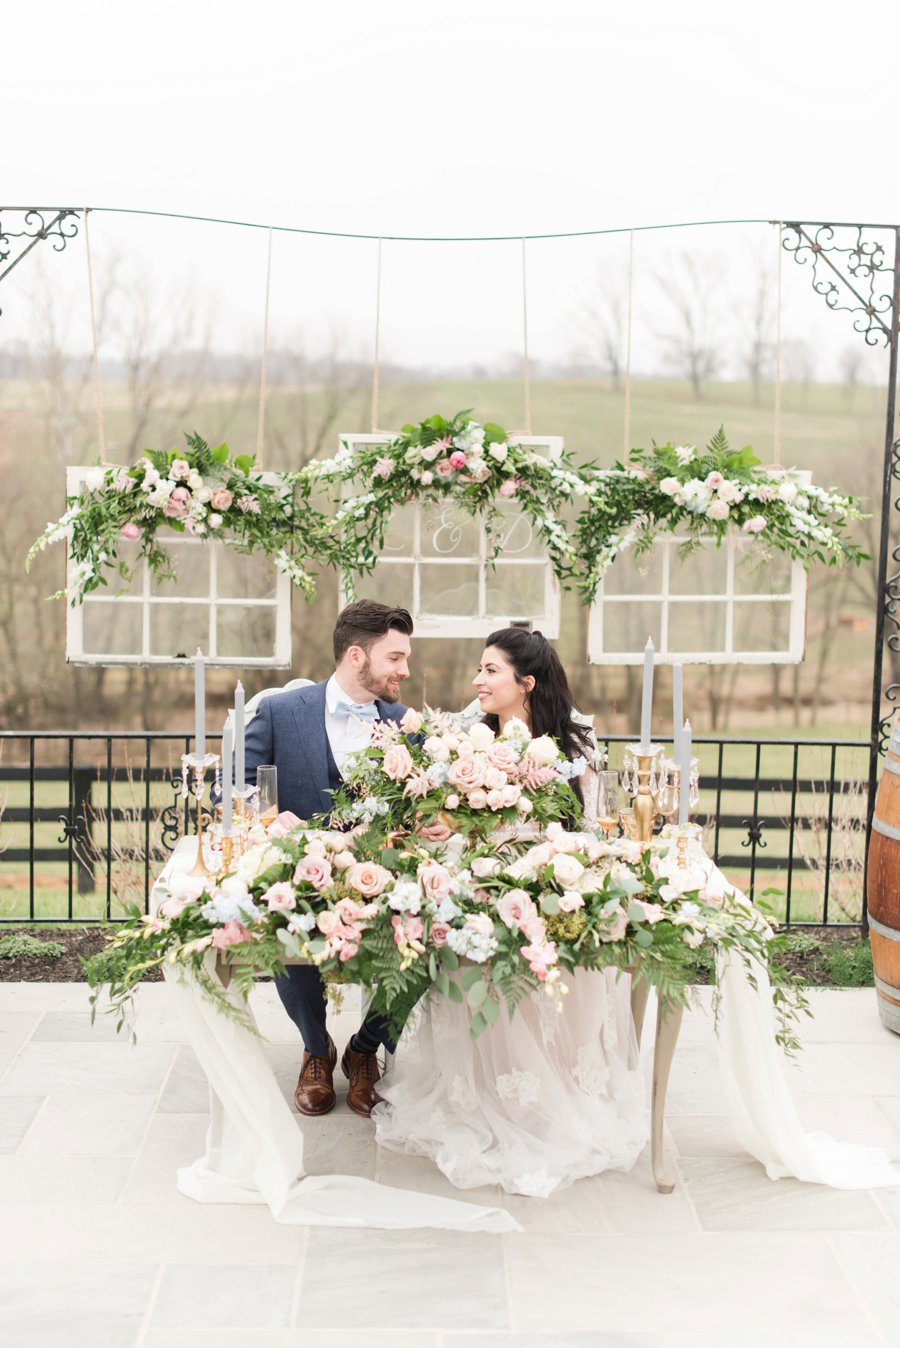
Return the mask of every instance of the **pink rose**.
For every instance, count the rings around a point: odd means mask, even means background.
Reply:
[[[323,889],[330,881],[332,877],[332,867],[330,862],[323,857],[308,854],[298,862],[293,875],[294,884],[308,883],[318,890]]]
[[[411,734],[417,733],[421,728],[423,724],[423,718],[421,713],[412,708],[408,708],[404,714],[400,722],[400,728],[404,733]]]
[[[395,743],[386,750],[382,764],[382,769],[386,776],[394,781],[405,779],[413,769],[413,759],[407,746],[402,743]]]
[[[172,464],[169,470],[169,477],[176,479],[183,479],[188,477],[191,471],[189,463],[182,459],[175,459]]]
[[[233,493],[228,489],[224,487],[219,487],[212,495],[210,503],[214,511],[226,511],[231,506],[233,499]]]
[[[571,890],[566,890],[559,897],[559,907],[562,912],[570,913],[578,910],[584,906],[584,898],[576,892]]]
[[[596,929],[597,933],[602,940],[609,942],[621,940],[625,933],[628,923],[627,915],[623,909],[618,908],[611,914],[605,914],[606,918],[612,916],[612,922],[606,923],[598,923]]]
[[[435,464],[435,470],[439,476],[446,477],[450,476],[454,470],[449,460],[445,458]]]
[[[350,927],[354,927],[362,918],[363,906],[356,901],[348,898],[344,898],[339,900],[335,906],[335,910],[343,923]]]
[[[347,869],[344,877],[347,883],[365,897],[373,897],[382,893],[392,878],[389,871],[376,863],[364,862],[356,862]]]
[[[333,864],[335,869],[340,873],[342,873],[349,869],[356,861],[355,855],[350,850],[345,850],[338,853],[334,858]]]
[[[269,910],[275,912],[293,911],[296,907],[296,898],[290,883],[283,881],[269,887],[264,896]]]
[[[504,807],[503,790],[494,788],[487,792],[486,802],[489,810],[496,811]]]
[[[419,881],[425,896],[438,904],[450,895],[452,880],[450,873],[441,864],[422,864],[417,871]]]
[[[464,467],[467,461],[467,456],[462,450],[456,450],[450,455],[449,460],[451,468],[458,469]]]
[[[450,793],[446,798],[445,803],[445,808],[450,811],[454,811],[459,808],[460,801],[459,796],[454,793]]]
[[[485,878],[494,875],[500,868],[500,863],[496,857],[483,856],[477,857],[470,863],[470,868],[473,874],[479,878]]]
[[[466,915],[465,922],[466,928],[483,937],[492,937],[494,928],[493,922],[490,916],[485,913],[479,913]]]
[[[518,759],[517,749],[510,741],[496,740],[487,748],[486,756],[491,766],[505,773],[516,766]]]
[[[339,915],[333,910],[325,910],[317,915],[316,924],[319,931],[327,938],[333,936],[339,926],[341,925]]]
[[[484,810],[487,806],[487,793],[479,788],[470,792],[468,798],[468,804],[474,810]]]
[[[484,785],[484,759],[476,754],[464,758],[460,758],[449,767],[447,779],[450,784],[459,788],[467,794]]]
[[[165,517],[179,519],[183,518],[186,513],[186,508],[183,503],[170,497],[166,502],[163,511]]]
[[[498,495],[502,498],[510,498],[514,496],[517,490],[518,485],[516,479],[508,479],[501,483],[498,489]]]
[[[508,928],[520,928],[526,923],[533,921],[537,916],[537,911],[533,901],[530,896],[525,890],[516,888],[508,891],[497,901],[497,911],[500,918]]]
[[[495,767],[489,766],[485,772],[484,777],[484,785],[490,790],[497,790],[506,786],[508,781],[506,773]]]
[[[223,950],[233,945],[240,943],[249,939],[250,933],[244,925],[234,919],[213,931],[211,944],[216,948]]]
[[[182,504],[190,500],[190,492],[184,487],[175,487],[170,495],[170,500],[176,501]]]
[[[434,921],[431,926],[430,937],[432,945],[437,948],[443,947],[446,943],[448,931],[451,929],[447,923],[440,921]]]
[[[182,898],[169,898],[161,904],[158,911],[165,918],[174,920],[180,916],[186,906],[186,900]]]
[[[759,533],[767,527],[767,522],[764,516],[758,515],[746,520],[742,527],[743,532],[752,534]]]
[[[394,469],[394,463],[390,458],[384,457],[379,457],[374,466],[373,471],[373,477],[388,477]]]
[[[518,805],[521,797],[521,787],[516,784],[508,784],[502,788],[503,804],[504,808],[512,807]]]
[[[138,540],[141,536],[141,530],[134,522],[128,522],[120,529],[120,537],[129,540]]]
[[[716,490],[724,485],[725,479],[721,473],[717,471],[711,471],[705,480],[705,485],[712,490]]]

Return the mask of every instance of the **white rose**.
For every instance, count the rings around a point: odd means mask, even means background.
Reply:
[[[437,458],[440,451],[435,445],[422,446],[420,452],[421,458],[428,462],[432,462]]]
[[[790,504],[795,500],[798,490],[796,484],[790,481],[784,480],[778,487],[777,492],[779,499],[785,503]]]
[[[214,529],[221,526],[223,517],[220,514],[214,513],[209,515],[208,522],[210,528]]]
[[[468,453],[470,458],[481,458],[484,453],[484,447],[481,440],[476,440],[471,443]]]
[[[513,717],[507,722],[502,731],[502,737],[514,739],[521,741],[527,741],[531,738],[529,729],[523,720],[517,717]]]
[[[203,479],[200,473],[192,469],[187,478],[187,485],[193,493],[203,488]]]
[[[504,443],[492,443],[489,448],[489,453],[497,462],[502,463],[506,461],[508,454],[508,445]]]
[[[556,762],[560,756],[560,751],[551,737],[544,735],[532,740],[525,748],[525,754],[540,765],[549,765]]]
[[[430,485],[434,479],[434,475],[430,470],[426,470],[421,473],[420,478],[422,485]]]
[[[714,520],[724,520],[729,516],[730,510],[730,505],[724,500],[719,499],[711,501],[706,511],[707,517]]]
[[[105,471],[102,467],[96,467],[89,470],[86,474],[84,479],[84,483],[89,492],[94,492],[104,485]]]
[[[477,723],[472,726],[468,732],[468,737],[470,742],[476,751],[486,751],[495,738],[495,732],[487,725],[483,723]]]
[[[553,857],[552,863],[555,880],[567,889],[576,884],[584,869],[582,863],[575,857],[570,854],[564,853]]]
[[[726,480],[718,490],[719,499],[731,503],[740,503],[744,498],[744,494],[740,487],[730,480]]]
[[[205,504],[210,501],[213,493],[211,489],[207,487],[202,486],[195,492],[195,499],[200,503]]]
[[[681,485],[678,479],[674,477],[666,477],[659,482],[659,487],[660,491],[669,496],[674,496],[679,492]]]

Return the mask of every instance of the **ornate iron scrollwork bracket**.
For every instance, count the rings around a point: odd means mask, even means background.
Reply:
[[[68,242],[77,235],[80,210],[75,208],[40,208],[0,207],[0,282],[2,282],[30,251],[43,241],[50,240],[54,251],[61,252],[66,248]],[[9,261],[14,249],[19,247],[13,240],[26,240],[13,258]]]
[[[767,843],[762,836],[767,821],[764,819],[743,819],[742,824],[746,826],[748,835],[746,840],[742,841],[741,846],[745,848],[750,847],[754,848],[758,847],[764,849],[767,847]]]
[[[59,844],[65,844],[69,839],[79,842],[84,840],[87,835],[87,829],[85,815],[77,814],[71,820],[67,814],[59,814],[58,821],[62,826],[62,830],[57,840]]]

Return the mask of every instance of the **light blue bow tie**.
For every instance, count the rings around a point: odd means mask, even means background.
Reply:
[[[364,704],[347,702],[339,699],[334,709],[334,716],[341,718],[348,718],[352,716],[361,721],[372,723],[378,718],[378,710],[375,702],[373,701]]]

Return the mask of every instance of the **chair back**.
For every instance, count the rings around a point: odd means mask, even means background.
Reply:
[[[306,678],[296,678],[279,687],[268,687],[259,691],[245,703],[244,714],[244,722],[245,726],[251,721],[263,699],[313,684],[316,681]],[[233,725],[233,709],[231,709],[224,725]]]

